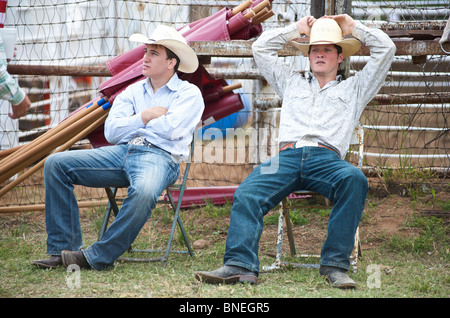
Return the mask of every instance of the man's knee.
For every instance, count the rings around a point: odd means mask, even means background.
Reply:
[[[55,172],[58,168],[59,170],[59,165],[60,159],[59,161],[60,153],[50,155],[45,161],[44,166],[44,175],[46,175],[50,172]]]
[[[156,205],[158,201],[159,195],[165,190],[160,188],[162,186],[156,186],[150,182],[139,182],[134,184],[128,188],[128,197],[133,198],[133,200],[136,204],[141,206],[145,206],[149,209],[153,209]]]
[[[347,186],[347,187],[351,188],[355,191],[360,191],[363,193],[367,193],[368,191],[368,183],[367,179],[365,175],[361,170],[354,167],[349,167],[344,171],[342,179]]]
[[[355,183],[359,185],[361,187],[362,191],[367,192],[368,190],[368,182],[367,178],[363,172],[359,169],[357,169],[355,175]]]

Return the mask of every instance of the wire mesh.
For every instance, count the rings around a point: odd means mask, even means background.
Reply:
[[[149,34],[161,23],[179,28],[186,24],[211,15],[224,7],[233,8],[243,1],[229,1],[173,0],[169,1],[111,0],[102,1],[90,0],[39,0],[10,0],[7,5],[5,27],[17,28],[16,58],[9,65],[69,66],[83,68],[89,66],[104,66],[106,61],[137,46],[127,40],[132,33]],[[445,184],[450,164],[448,148],[450,102],[448,96],[450,82],[449,57],[445,55],[428,55],[419,65],[412,56],[396,56],[385,85],[380,92],[381,98],[369,103],[360,121],[365,126],[365,168],[429,168],[440,172],[440,180]],[[232,122],[224,122],[217,128],[199,133],[189,186],[222,186],[237,185],[250,173],[254,166],[277,152],[277,131],[279,108],[276,104],[260,107],[260,100],[277,98],[272,89],[266,85],[251,58],[233,58],[213,57],[206,67],[213,76],[224,77],[230,84],[237,81],[243,84],[239,92],[246,106]],[[32,108],[26,117],[13,121],[7,116],[11,105],[2,101],[0,112],[0,149],[6,149],[28,142],[60,122],[76,109],[98,96],[98,87],[109,76],[88,76],[80,71],[80,75],[62,76],[37,74],[16,76],[20,84],[28,93],[32,101]],[[365,1],[352,1],[352,16],[364,23],[395,31],[409,29],[422,30],[422,39],[441,33],[449,14],[449,1],[429,0],[403,0]],[[40,171],[0,198],[0,206],[21,205],[35,205],[34,209],[42,209],[44,194],[42,175]],[[273,5],[274,16],[262,23],[263,29],[285,26],[310,13],[311,1],[275,1]],[[104,189],[75,188],[79,201],[104,200]],[[308,60],[300,56],[284,57],[286,63],[292,63],[300,70],[308,69]],[[362,69],[367,56],[357,56],[350,59],[351,73]],[[90,148],[89,140],[81,140],[74,148]]]

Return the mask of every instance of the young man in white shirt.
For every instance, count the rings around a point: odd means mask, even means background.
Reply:
[[[349,257],[354,245],[354,237],[363,210],[368,189],[367,179],[361,171],[344,160],[352,134],[364,108],[382,86],[394,56],[395,46],[388,36],[380,30],[370,29],[355,21],[348,14],[321,18],[305,17],[296,23],[283,28],[265,31],[253,44],[253,55],[258,66],[268,82],[283,100],[280,117],[279,139],[280,153],[255,169],[239,186],[234,196],[223,267],[211,272],[196,272],[196,278],[207,283],[232,283],[239,282],[256,283],[259,269],[258,248],[263,226],[263,217],[283,199],[295,190],[310,190],[322,194],[334,203],[328,223],[328,236],[322,248],[320,271],[335,288],[355,288],[355,283],[347,274],[349,267]],[[360,47],[360,41],[370,48],[370,58],[363,70],[345,80],[337,73],[339,64],[344,58],[356,53]],[[278,52],[288,41],[297,46],[304,55],[309,57],[311,71],[304,74],[283,63],[278,57]],[[310,42],[305,44],[291,41],[303,34],[310,36]],[[356,39],[342,39],[346,34],[352,34]]]
[[[179,173],[179,162],[187,156],[194,131],[201,118],[204,108],[202,95],[198,87],[179,78],[176,72],[192,73],[198,68],[198,60],[196,54],[187,44],[186,40],[174,29],[160,24],[149,38],[140,34],[135,34],[130,37],[130,41],[144,43],[146,47],[143,59],[143,73],[147,78],[129,86],[115,98],[113,105],[105,122],[105,138],[114,145],[96,149],[71,151],[55,154],[47,159],[44,167],[47,240],[47,254],[51,256],[46,259],[34,261],[33,265],[43,268],[52,268],[62,265],[76,264],[82,268],[92,268],[96,270],[102,270],[113,266],[115,260],[128,249],[150,216],[159,196],[165,188],[176,181]],[[82,249],[83,245],[78,213],[77,202],[73,192],[74,185],[82,185],[92,187],[128,187],[128,192],[119,213],[102,238],[86,249]]]

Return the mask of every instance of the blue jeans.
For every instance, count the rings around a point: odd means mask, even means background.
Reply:
[[[47,159],[44,166],[45,194],[45,211],[47,234],[47,254],[52,255],[60,255],[63,250],[77,251],[83,248],[77,201],[73,191],[75,185],[101,188],[106,187],[128,187],[128,193],[115,220],[106,231],[102,240],[96,242],[88,248],[81,250],[91,267],[97,270],[101,270],[112,266],[115,260],[129,248],[151,215],[151,212],[164,189],[176,181],[179,171],[179,166],[169,153],[157,148],[133,145],[127,145],[110,146],[96,149],[71,151],[54,154]]]
[[[259,273],[258,247],[263,228],[263,217],[283,199],[295,190],[310,190],[318,193],[330,199],[334,204],[329,217],[327,238],[322,247],[320,264],[328,266],[332,266],[349,269],[349,258],[354,246],[354,236],[362,214],[368,190],[368,184],[365,175],[357,168],[345,161],[340,159],[336,153],[325,148],[313,147],[303,147],[283,150],[279,154],[256,168],[240,185],[236,191],[234,196],[223,264],[240,266]]]

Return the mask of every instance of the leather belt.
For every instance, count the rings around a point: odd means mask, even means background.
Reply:
[[[167,153],[176,159],[179,160],[179,156],[171,154],[171,153],[159,147],[154,145],[147,141],[144,137],[140,136],[139,137],[135,137],[128,142],[128,144],[138,145],[139,146],[143,146],[151,148],[153,147],[161,150]]]
[[[320,143],[318,143],[317,146],[318,147],[324,148],[334,152],[339,156],[340,156],[337,150]],[[291,143],[286,144],[280,148],[280,152],[286,149],[291,148],[295,148],[295,142],[291,142]]]
[[[147,141],[144,137],[135,137],[128,142],[130,144],[142,146],[151,147],[160,148],[156,146]]]

